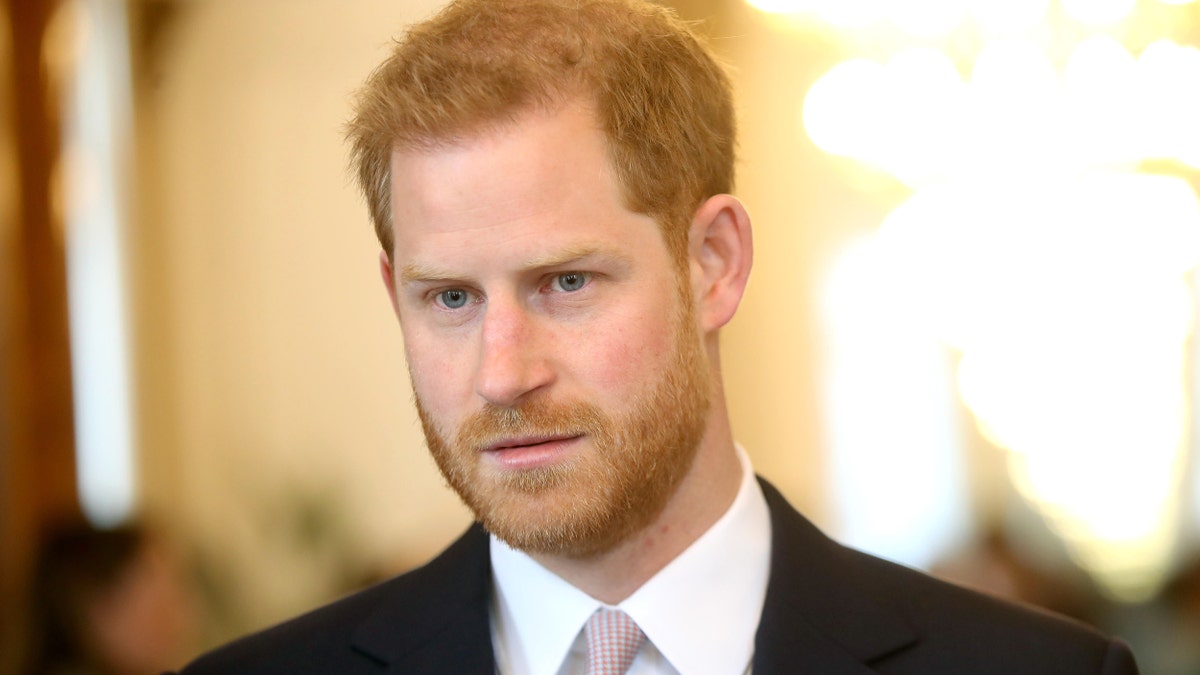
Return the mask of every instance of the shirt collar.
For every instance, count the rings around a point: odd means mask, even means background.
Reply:
[[[769,511],[745,451],[737,447],[743,477],[734,501],[724,515],[687,549],[618,606],[630,615],[678,673],[712,672],[723,673],[744,672],[750,661],[768,580],[771,535]],[[512,549],[492,536],[491,546],[494,592],[492,612],[494,639],[498,659],[509,664],[514,672],[547,675],[557,672],[584,623],[602,604],[550,572],[524,553]]]
[[[523,552],[513,549],[492,535],[490,541],[493,580],[492,617],[493,644],[498,664],[507,664],[506,672],[534,675],[552,675],[557,672],[577,635],[600,603],[543,567]]]
[[[731,507],[715,524],[680,555],[620,605],[630,616],[679,673],[743,673],[753,656],[754,639],[761,614],[768,580],[771,536],[769,511],[746,454],[739,446],[738,452],[743,472],[741,487]]]

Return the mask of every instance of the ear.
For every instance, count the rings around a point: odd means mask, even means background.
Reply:
[[[732,319],[743,296],[752,266],[753,250],[750,217],[738,199],[729,194],[720,194],[709,198],[697,209],[689,230],[689,249],[698,318],[705,333],[715,331]]]
[[[400,312],[397,297],[397,293],[392,266],[386,251],[381,251],[379,255],[380,272],[382,280],[388,293],[395,315],[399,318]]]

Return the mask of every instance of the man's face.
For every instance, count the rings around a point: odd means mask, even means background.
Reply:
[[[418,408],[431,452],[448,481],[489,530],[514,547],[533,552],[587,557],[610,549],[657,517],[689,470],[705,428],[710,388],[709,372],[692,306],[688,268],[671,259],[655,220],[626,209],[610,166],[604,138],[587,110],[570,105],[554,113],[530,112],[513,123],[449,147],[393,154],[394,263],[387,273],[401,325]]]

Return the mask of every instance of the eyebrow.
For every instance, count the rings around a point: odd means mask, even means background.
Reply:
[[[580,262],[607,262],[626,267],[631,264],[631,258],[626,254],[609,248],[587,245],[568,248],[532,258],[520,266],[522,272],[561,267]],[[399,269],[398,279],[401,284],[425,283],[455,281],[461,281],[463,277],[424,263],[409,263]]]

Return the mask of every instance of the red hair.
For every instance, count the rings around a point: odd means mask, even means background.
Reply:
[[[353,165],[379,239],[389,258],[393,253],[390,162],[393,150],[427,147],[456,142],[512,120],[532,107],[551,109],[575,99],[589,104],[608,142],[612,164],[629,208],[652,216],[660,223],[668,247],[680,258],[686,251],[688,225],[696,208],[709,196],[733,190],[735,127],[730,81],[712,53],[672,11],[640,0],[456,0],[433,18],[412,27],[358,93],[354,116],[347,130]]]

